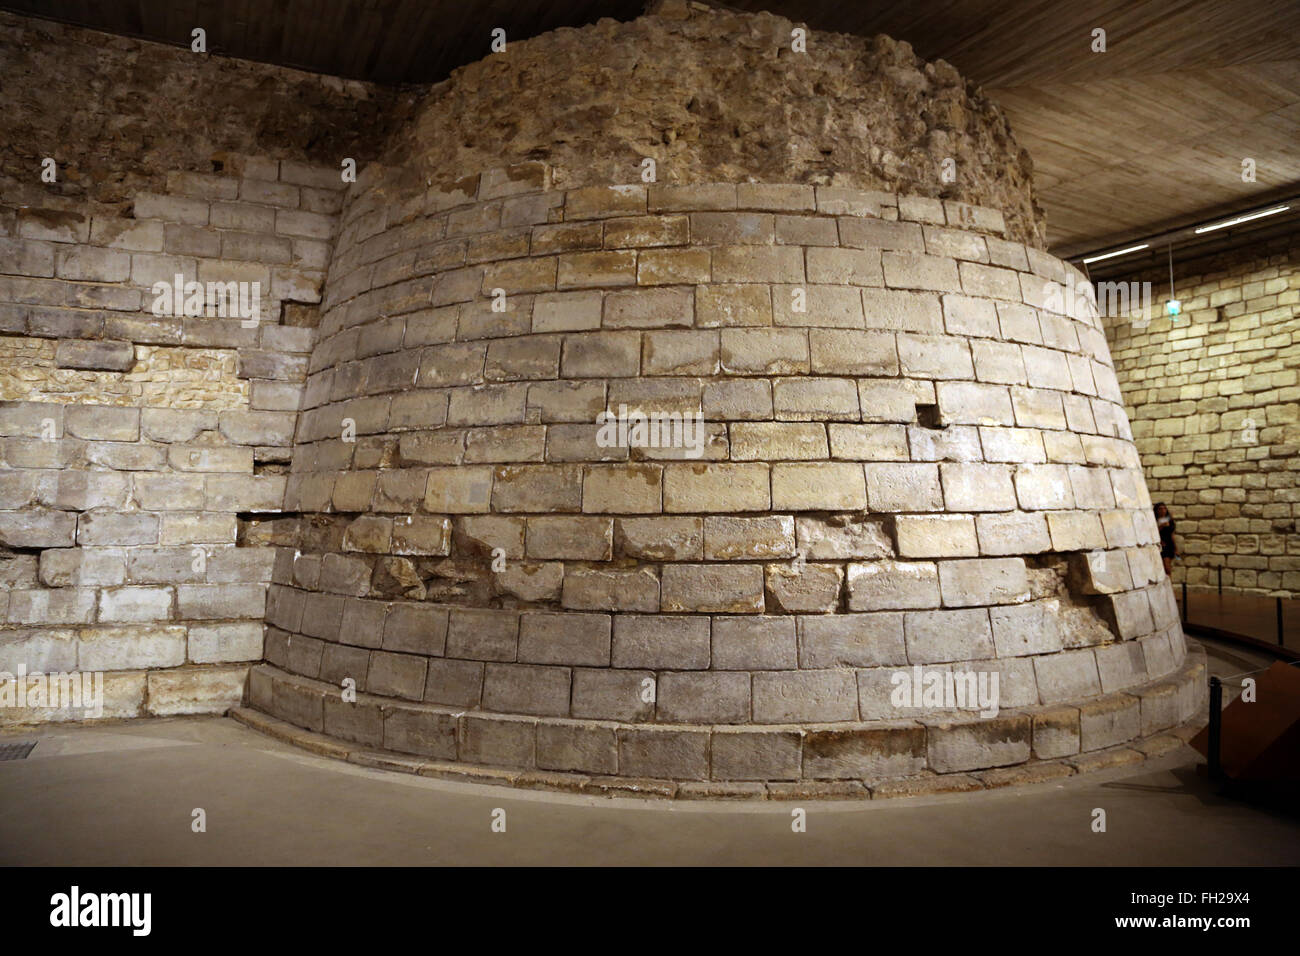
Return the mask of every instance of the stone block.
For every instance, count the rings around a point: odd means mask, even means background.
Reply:
[[[424,507],[432,513],[455,514],[483,513],[488,511],[493,491],[493,468],[486,466],[439,468],[429,469],[424,497]]]
[[[1072,707],[1056,707],[1036,711],[1032,716],[1032,748],[1034,757],[1041,760],[1070,756],[1080,752],[1080,722],[1079,709]]]
[[[424,690],[424,701],[455,707],[477,707],[481,701],[485,664],[473,661],[430,659],[428,663],[426,684]]]
[[[743,723],[748,721],[750,714],[750,678],[748,673],[719,671],[698,671],[694,672],[672,672],[661,675],[656,690],[656,713],[659,720],[676,723]]]
[[[55,367],[60,368],[96,371],[128,372],[136,364],[134,346],[129,342],[105,340],[99,341],[64,339],[58,343],[55,353]]]
[[[580,718],[636,722],[650,720],[654,712],[655,685],[653,672],[647,671],[603,668],[599,669],[574,668],[572,679],[572,716]]]
[[[807,332],[798,330],[782,329],[724,329],[721,334],[720,346],[721,366],[724,371],[733,374],[789,374],[806,373],[810,370]]]
[[[889,333],[848,329],[830,329],[814,328],[809,333],[812,372],[822,374],[889,377],[898,374],[899,364],[895,336]]]
[[[159,544],[159,515],[149,512],[121,513],[99,512],[89,512],[80,516],[77,522],[77,543],[82,546],[150,545]]]
[[[66,433],[74,437],[97,440],[132,442],[140,438],[140,409],[110,406],[72,405],[67,407],[64,418]]]
[[[486,709],[504,713],[561,716],[569,714],[571,674],[569,668],[500,663],[490,663],[485,666],[482,706]]]
[[[671,564],[662,567],[662,609],[667,612],[746,613],[762,613],[764,605],[763,569],[756,565],[703,565]]]
[[[580,332],[567,335],[564,340],[561,362],[561,375],[566,378],[604,378],[634,376],[638,374],[640,366],[640,334],[633,331],[602,331],[598,332]]]
[[[792,731],[714,728],[711,740],[711,775],[714,780],[795,780],[799,778],[801,766],[802,734]]]
[[[124,584],[126,572],[126,551],[120,548],[58,548],[43,550],[39,557],[39,579],[42,584],[54,588],[90,586],[111,586]]]
[[[857,389],[852,379],[836,378],[801,378],[778,378],[773,384],[773,400],[776,419],[807,421],[841,420],[856,421],[860,418]]]
[[[608,667],[611,659],[611,617],[603,614],[557,613],[538,612],[521,614],[518,656],[520,663]]]
[[[1080,726],[1080,750],[1085,753],[1118,745],[1138,737],[1141,731],[1140,703],[1137,697],[1118,694],[1079,704]]]
[[[186,668],[169,671],[150,671],[147,676],[147,691],[148,713],[155,716],[165,716],[199,714],[223,714],[241,703],[249,669],[245,666],[226,666],[224,667]]]
[[[1096,662],[1103,693],[1109,694],[1145,683],[1148,678],[1143,648],[1136,642],[1100,646],[1095,649]]]
[[[456,756],[456,718],[452,715],[402,706],[383,708],[382,746],[386,750],[446,760],[454,760]]]
[[[442,656],[446,649],[448,626],[448,612],[446,608],[425,606],[417,603],[396,602],[392,605],[384,622],[382,645],[383,650],[437,656]]]
[[[796,517],[796,530],[798,549],[809,560],[821,560],[851,558],[864,559],[893,556],[893,544],[882,520],[855,513],[824,515],[802,515]]]
[[[949,607],[1016,603],[1030,599],[1030,590],[1024,559],[1007,557],[945,561],[939,563],[939,582],[944,606]]]
[[[811,283],[822,283],[832,285],[879,287],[884,285],[881,256],[880,250],[813,247],[806,250],[807,279]],[[871,317],[869,312],[867,316],[869,325]]]
[[[77,525],[77,515],[56,511],[29,510],[18,512],[0,512],[0,543],[9,548],[65,548],[73,546]]]
[[[869,463],[864,466],[868,498],[872,511],[890,513],[928,511],[942,511],[944,506],[938,465],[925,463]]]
[[[86,624],[92,621],[95,614],[97,591],[87,588],[57,588],[53,589],[22,589],[9,592],[7,619],[11,624],[44,626],[66,624]]]
[[[626,776],[681,780],[706,780],[709,775],[709,733],[705,731],[674,730],[661,728],[639,727],[618,730],[619,756],[619,774]]]
[[[950,258],[902,251],[887,251],[883,253],[882,262],[886,286],[892,288],[946,292],[960,291],[961,287],[956,261]]]
[[[78,652],[79,667],[84,671],[112,671],[180,666],[186,660],[186,630],[183,626],[155,625],[124,627],[103,627],[81,631]]]
[[[914,775],[924,770],[927,762],[926,729],[919,725],[899,723],[887,726],[847,730],[823,729],[810,730],[804,737],[803,778],[819,780],[860,780]]]
[[[1101,694],[1101,685],[1094,652],[1092,647],[1035,657],[1034,661],[1036,678],[1042,702],[1046,704],[1060,703]]]
[[[644,334],[642,348],[642,372],[647,375],[712,375],[718,373],[720,366],[720,348],[718,332],[704,330],[690,331],[652,331]]]
[[[457,757],[462,762],[514,768],[514,769],[535,767],[537,721],[531,718],[500,715],[477,715],[467,714],[461,718]]]
[[[939,578],[934,562],[904,562],[887,560],[850,564],[847,570],[848,605],[851,610],[867,611],[938,608],[940,601]]]
[[[723,464],[694,463],[668,465],[664,469],[663,511],[673,513],[719,513],[757,511],[766,511],[771,506],[768,465],[755,463]]]
[[[712,668],[716,670],[778,670],[795,669],[798,665],[795,619],[792,615],[776,615],[768,617],[755,616],[733,617],[718,616],[712,619]]]
[[[618,554],[628,557],[655,561],[672,560],[699,560],[703,558],[703,534],[702,519],[693,517],[666,517],[618,518],[615,527]]]
[[[919,253],[924,251],[924,239],[921,226],[914,223],[894,222],[871,218],[843,218],[839,219],[841,245],[854,248],[910,251]]]
[[[866,480],[860,466],[849,463],[779,463],[772,466],[772,508],[783,511],[839,511],[864,510],[867,505],[867,493]]]
[[[724,245],[714,249],[712,256],[712,281],[720,283],[802,283],[804,279],[804,259],[802,249],[793,247],[752,245],[730,246]]]
[[[774,241],[774,218],[771,214],[746,212],[701,212],[690,215],[690,223],[692,242],[711,245],[742,244],[771,245]],[[724,189],[732,188],[723,184]]]
[[[942,480],[944,504],[950,512],[1011,511],[1015,509],[1017,503],[1009,466],[971,462],[941,463],[939,470]]]
[[[804,564],[798,568],[782,565],[768,565],[765,570],[765,579],[767,599],[773,610],[783,613],[817,612],[826,613],[839,609],[844,572],[839,566],[827,564]]]
[[[614,618],[612,646],[612,665],[617,668],[678,669],[707,669],[710,663],[710,622],[708,617],[641,615],[619,615]]]
[[[923,664],[986,659],[994,657],[995,651],[988,609],[910,611],[905,613],[904,623],[908,661],[914,664]]]
[[[662,507],[663,466],[629,463],[625,464],[588,466],[582,484],[582,511],[589,513],[658,513]]]
[[[396,697],[417,701],[422,699],[426,680],[426,658],[412,655],[376,651],[371,654],[369,670],[366,679],[367,692],[381,696]]]
[[[545,722],[538,725],[536,735],[536,758],[538,767],[555,771],[603,774],[616,774],[618,769],[618,747],[614,727],[586,723],[570,722]]]
[[[1100,606],[1101,612],[1117,635],[1122,639],[1131,639],[1144,636],[1156,629],[1144,589],[1108,595]]]
[[[1027,603],[1019,606],[1007,606],[990,608],[990,616],[997,656],[1003,658],[1027,655],[1050,654],[1062,651],[1063,644],[1058,619],[1060,611],[1059,602],[1055,599]]]
[[[804,722],[827,722],[856,720],[858,715],[856,682],[851,670],[818,670],[786,673],[776,672],[756,672],[753,676],[753,719],[755,723],[778,724]]]
[[[653,568],[644,567],[633,570],[571,569],[566,572],[562,590],[561,605],[566,608],[578,610],[658,611],[660,604],[660,583]]]
[[[772,292],[767,284],[710,284],[697,286],[695,311],[697,327],[704,328],[751,326],[769,326],[773,324]]]
[[[803,668],[869,667],[904,664],[907,660],[904,643],[904,628],[903,615],[898,613],[879,612],[866,614],[839,614],[819,616],[802,616],[799,620],[799,664]]]
[[[703,518],[704,544],[704,557],[709,560],[721,560],[783,558],[793,557],[795,552],[794,518],[776,515],[752,518],[711,516]]]
[[[460,659],[509,662],[517,659],[519,614],[506,610],[453,608],[450,612],[445,653],[447,657]]]
[[[1029,759],[1031,752],[1032,730],[1031,720],[1027,715],[1008,716],[981,720],[977,722],[932,724],[927,727],[927,750],[930,768],[940,773],[950,773],[1022,763]]]
[[[896,520],[896,528],[899,556],[909,558],[973,557],[979,554],[973,517],[968,515],[899,515]]]
[[[101,591],[97,619],[102,623],[147,622],[168,620],[172,615],[173,595],[168,587],[121,587]]]

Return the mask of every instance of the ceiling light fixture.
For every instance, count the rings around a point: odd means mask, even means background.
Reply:
[[[1282,205],[1263,211],[1237,217],[1232,219],[1195,229],[1196,235],[1236,225],[1267,216],[1290,210],[1290,205]]]
[[[1169,259],[1170,298],[1165,302],[1167,316],[1176,317],[1181,313],[1181,301],[1175,297],[1174,290],[1174,277],[1172,253],[1172,242],[1168,246]]]
[[[1137,245],[1116,251],[1083,259],[1082,261],[1087,264],[1112,258],[1145,249],[1150,247],[1148,243]]]

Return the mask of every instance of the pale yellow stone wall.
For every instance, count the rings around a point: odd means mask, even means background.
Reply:
[[[1300,594],[1300,241],[1294,237],[1263,247],[1249,247],[1235,257],[1184,265],[1175,276],[1175,288],[1184,312],[1176,320],[1157,314],[1148,322],[1109,318],[1106,331],[1152,499],[1166,502],[1176,522],[1180,559],[1175,562],[1173,580],[1195,586],[1217,586],[1221,574],[1224,588],[1273,595]],[[1168,297],[1168,273],[1134,276],[1134,281],[1152,281],[1157,307]]]

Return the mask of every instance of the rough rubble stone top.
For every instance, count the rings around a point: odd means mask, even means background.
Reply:
[[[872,38],[808,31],[806,54],[791,50],[792,21],[765,13],[752,15],[665,3],[658,12],[627,23],[606,19],[579,29],[565,28],[507,45],[506,50],[465,66],[431,89],[409,130],[394,145],[418,164],[431,185],[449,185],[466,174],[515,162],[543,160],[555,166],[557,187],[639,182],[643,157],[655,158],[659,183],[744,182],[831,184],[953,199],[1002,210],[1010,237],[1043,247],[1043,218],[1033,199],[1031,159],[1016,144],[1003,113],[944,61],[924,62],[906,44],[881,35]],[[944,183],[942,163],[950,157],[955,163],[955,182]]]

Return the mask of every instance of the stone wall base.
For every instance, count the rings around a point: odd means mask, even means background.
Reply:
[[[362,765],[435,777],[584,793],[685,798],[741,798],[882,797],[971,790],[1043,781],[1138,762],[1174,749],[1203,723],[1207,698],[1205,652],[1194,644],[1181,668],[1165,679],[1137,688],[1065,705],[1008,710],[986,720],[967,713],[936,719],[787,726],[722,726],[635,724],[493,714],[359,695],[355,703],[342,702],[337,687],[287,673],[266,663],[251,669],[246,704],[231,711],[234,718],[253,728],[316,753]]]
[[[47,706],[33,691],[45,681],[43,675],[32,674],[25,678],[27,689],[19,695],[16,678],[0,686],[0,728],[21,727],[54,722],[61,723],[155,716],[200,715],[222,715],[239,705],[244,695],[250,668],[248,664],[206,666],[183,666],[168,669],[106,672],[102,674],[102,708],[91,714],[83,706]],[[78,684],[88,678],[86,686],[93,687],[91,675],[78,672],[61,676],[74,679]]]

